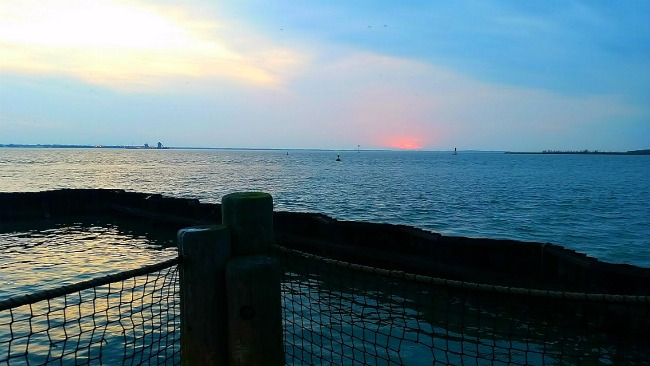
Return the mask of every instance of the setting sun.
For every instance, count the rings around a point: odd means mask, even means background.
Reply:
[[[422,141],[421,139],[405,137],[406,138],[395,138],[389,141],[388,144],[389,147],[397,149],[409,150],[422,149]]]

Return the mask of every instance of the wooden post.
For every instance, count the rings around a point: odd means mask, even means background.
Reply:
[[[270,245],[273,240],[273,202],[272,197],[269,193],[255,192],[240,192],[226,195],[222,198],[222,224],[228,227],[231,236],[233,256],[250,255],[262,254],[268,252]]]
[[[281,291],[280,285],[281,275],[279,263],[275,260],[266,256],[234,257],[228,264],[226,270],[226,277],[228,296],[228,318],[230,361],[230,366],[279,365],[285,365],[282,322]]]
[[[199,226],[179,230],[178,235],[179,252],[183,259],[183,263],[180,267],[181,341],[182,365],[215,365],[219,366],[228,364],[228,347],[226,285],[225,278],[225,268],[231,252],[230,245],[229,231],[224,226]]]
[[[229,262],[226,268],[228,307],[229,358],[231,366],[278,365],[285,365],[282,320],[281,295],[280,291],[281,271],[278,262],[265,255],[270,249],[273,239],[273,204],[271,194],[256,192],[245,192],[226,195],[222,199],[222,210],[223,224],[228,228],[231,238],[233,258]]]

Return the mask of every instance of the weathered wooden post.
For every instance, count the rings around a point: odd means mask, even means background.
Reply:
[[[253,255],[266,254],[270,249],[273,239],[273,202],[271,194],[260,192],[240,192],[226,195],[222,197],[222,224],[227,227],[231,235],[233,256]]]
[[[228,365],[228,331],[225,270],[231,251],[229,232],[224,226],[199,226],[179,230],[178,235],[179,252],[183,259],[183,263],[180,267],[181,341],[182,365]]]
[[[258,192],[244,192],[226,195],[222,199],[222,209],[223,225],[227,227],[230,233],[233,257],[226,266],[226,282],[228,301],[228,313],[229,355],[230,365],[285,365],[280,286],[281,274],[279,263],[268,255],[273,239],[273,204],[271,195]]]

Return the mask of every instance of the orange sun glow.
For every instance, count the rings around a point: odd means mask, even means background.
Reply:
[[[388,141],[387,145],[391,148],[406,150],[413,150],[422,148],[422,141],[421,139],[405,137],[401,137],[399,138],[393,138]]]

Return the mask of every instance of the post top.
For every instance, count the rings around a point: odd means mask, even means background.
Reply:
[[[188,227],[181,229],[180,230],[180,231],[187,232],[198,232],[216,230],[223,228],[223,226],[221,225],[201,225],[203,226],[198,226]]]
[[[255,199],[264,199],[271,198],[271,195],[269,193],[261,192],[235,192],[223,196],[222,201],[230,199],[242,200]]]
[[[184,240],[184,237],[187,235],[191,236],[197,233],[216,232],[223,231],[227,231],[226,227],[222,225],[216,225],[204,225],[182,228],[177,233],[177,239],[180,241]]]
[[[226,195],[222,197],[222,224],[228,228],[231,239],[233,256],[251,255],[264,253],[268,251],[273,240],[273,199],[270,194],[261,192],[238,192]]]

